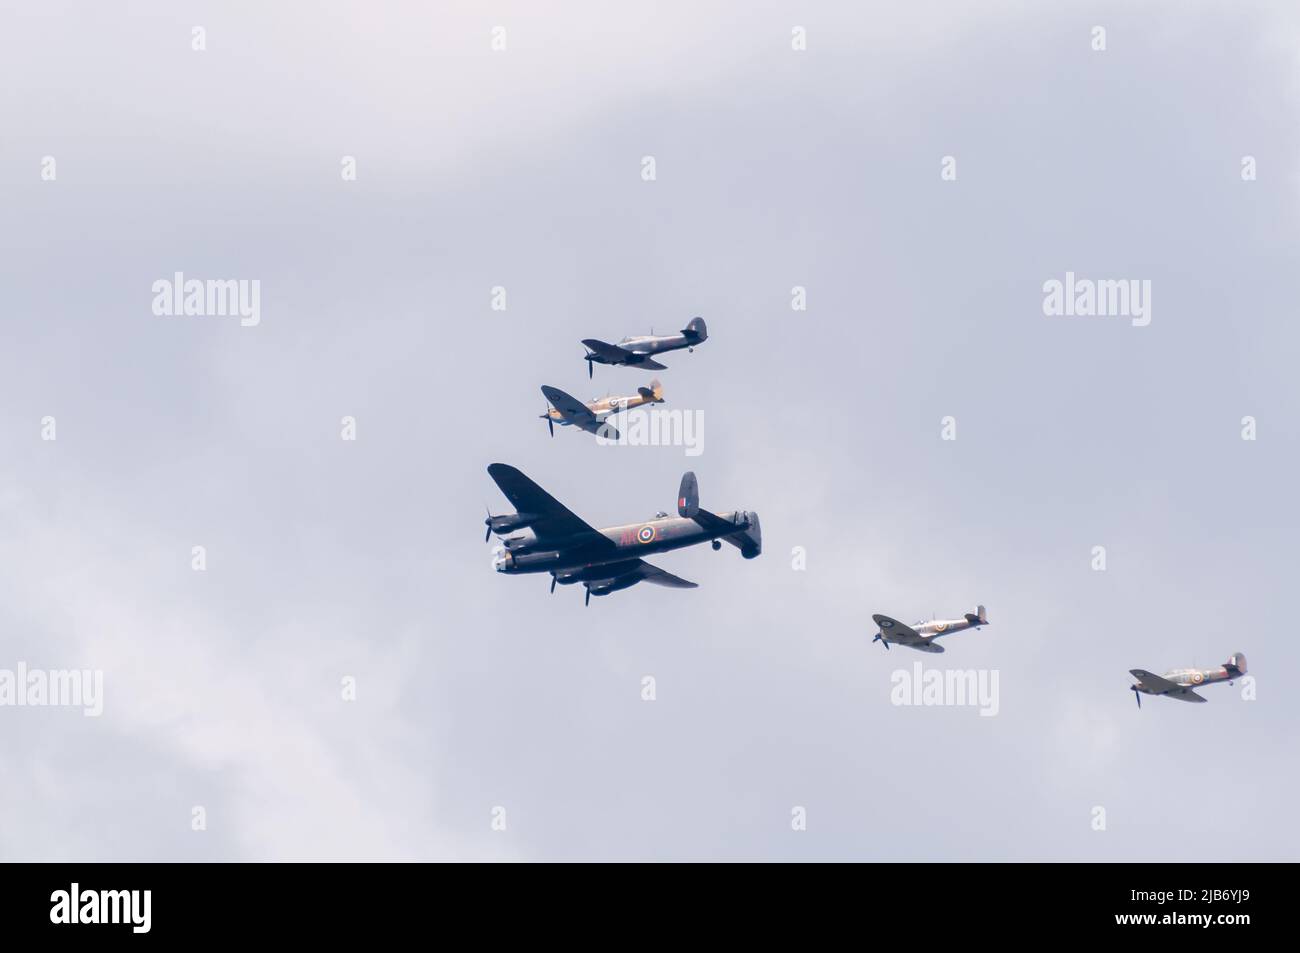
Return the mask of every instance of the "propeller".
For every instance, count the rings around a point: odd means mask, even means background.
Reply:
[[[886,650],[889,650],[889,644],[887,640],[883,639],[881,633],[877,633],[873,639],[873,643],[878,641],[883,643]]]
[[[484,507],[487,513],[487,517],[485,520],[485,524],[487,528],[485,535],[485,543],[490,540],[492,532],[492,515],[490,512],[490,507]]]
[[[1135,696],[1136,702],[1139,709],[1141,708],[1141,694],[1137,688],[1133,686],[1132,690]]]
[[[546,413],[543,415],[547,421],[551,437],[553,438],[554,434],[554,422],[551,413],[551,408],[548,402],[546,406]]]
[[[557,577],[552,573],[552,582],[550,586],[550,593],[553,594],[555,590],[557,582]]]
[[[591,591],[590,586],[586,586],[586,591],[584,605],[589,605],[591,595]]]
[[[589,379],[594,378],[594,362],[592,357],[589,354],[586,358],[589,369]]]

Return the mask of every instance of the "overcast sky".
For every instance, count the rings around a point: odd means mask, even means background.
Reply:
[[[16,860],[452,859],[1297,860],[1296,528],[1298,276],[1300,272],[1300,17],[1291,3],[804,3],[533,4],[529,3],[3,3],[0,24],[0,669],[102,670],[103,716],[64,707],[0,707],[0,858]],[[510,509],[484,468],[511,462],[595,526],[635,521],[672,508],[682,470],[696,470],[705,508],[759,511],[766,549],[759,560],[701,547],[652,559],[700,589],[637,587],[583,605],[581,588],[493,573],[481,519]],[[587,398],[647,383],[648,373],[600,366],[589,383],[579,340],[678,330],[694,314],[708,320],[709,342],[663,358],[666,406],[704,414],[704,448],[602,447],[582,432],[546,433],[542,383]],[[891,673],[917,664],[998,672],[1000,711],[891,705]],[[1151,281],[1151,319],[1045,316],[1043,284],[1066,276]],[[260,318],[154,315],[152,285],[175,274],[260,282]],[[1131,697],[1129,668],[1214,667],[1236,650],[1248,655],[1258,700],[1224,684],[1204,688],[1205,706]],[[871,644],[873,611],[909,620],[969,612],[985,603],[991,626],[949,638],[942,657]]]

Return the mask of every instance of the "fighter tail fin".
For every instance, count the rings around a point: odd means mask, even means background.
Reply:
[[[1238,652],[1230,656],[1224,667],[1231,673],[1238,675],[1244,675],[1247,671],[1247,660],[1243,653]]]
[[[697,316],[693,318],[681,332],[684,336],[694,344],[700,343],[706,340],[708,336],[707,329],[705,322],[702,318]]]
[[[664,402],[662,385],[658,379],[653,379],[649,387],[642,387],[638,388],[638,393],[644,400],[656,402]]]

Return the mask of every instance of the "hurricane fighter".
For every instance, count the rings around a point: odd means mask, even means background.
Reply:
[[[610,365],[621,365],[654,370],[666,370],[666,366],[654,360],[652,355],[683,349],[691,351],[708,338],[706,325],[702,317],[695,317],[678,334],[655,336],[624,337],[616,346],[596,339],[583,339],[582,344],[589,350],[585,357],[589,367],[589,378],[593,375],[595,362]]]
[[[1233,680],[1246,674],[1247,668],[1246,657],[1241,653],[1233,653],[1224,665],[1211,669],[1186,668],[1171,670],[1161,677],[1140,669],[1129,670],[1138,681],[1129,687],[1134,693],[1139,708],[1141,708],[1141,694],[1156,695],[1194,703],[1202,703],[1209,700],[1193,691],[1194,687],[1226,681],[1231,685]]]

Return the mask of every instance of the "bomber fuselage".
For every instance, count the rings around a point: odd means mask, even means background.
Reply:
[[[717,514],[727,524],[708,531],[692,518],[670,517],[600,529],[599,534],[615,544],[612,549],[606,546],[563,548],[563,540],[550,540],[541,544],[530,534],[505,539],[505,549],[493,562],[497,571],[509,574],[559,572],[620,563],[717,539],[742,531],[750,525],[750,515],[742,510]]]

